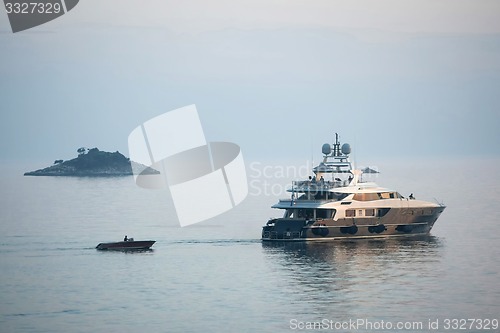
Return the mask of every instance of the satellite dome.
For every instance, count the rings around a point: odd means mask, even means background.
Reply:
[[[344,143],[346,144],[343,144],[341,148],[341,152],[346,155],[349,155],[351,152],[351,148],[349,144],[348,143]]]
[[[331,152],[331,148],[330,144],[326,143],[322,146],[322,153],[326,155],[329,155]]]

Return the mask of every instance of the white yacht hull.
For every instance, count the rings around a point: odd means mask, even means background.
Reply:
[[[397,208],[392,208],[384,217],[362,218],[344,218],[336,220],[332,219],[292,219],[282,218],[272,219],[262,228],[262,241],[307,241],[349,239],[376,238],[395,237],[408,237],[426,235],[430,232],[434,224],[440,215],[444,210],[446,206],[436,206],[431,209],[416,209],[412,210]]]

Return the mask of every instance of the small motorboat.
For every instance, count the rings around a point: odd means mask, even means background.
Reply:
[[[97,250],[121,250],[119,251],[128,250],[145,250],[150,249],[150,247],[156,242],[152,240],[139,241],[135,241],[132,237],[125,240],[118,242],[103,243],[99,243],[96,247]]]

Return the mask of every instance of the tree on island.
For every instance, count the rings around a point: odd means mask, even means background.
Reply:
[[[63,163],[63,160],[61,159],[57,160],[56,161],[55,159],[54,164],[59,164]]]
[[[81,156],[79,155],[84,155],[87,149],[85,147],[81,147],[77,149],[78,155]]]

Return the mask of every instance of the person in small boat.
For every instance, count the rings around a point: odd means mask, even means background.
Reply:
[[[414,200],[416,198],[412,195],[414,194],[412,192],[409,197],[410,200]]]
[[[129,241],[128,240],[128,238],[126,234],[123,240],[125,242]]]

